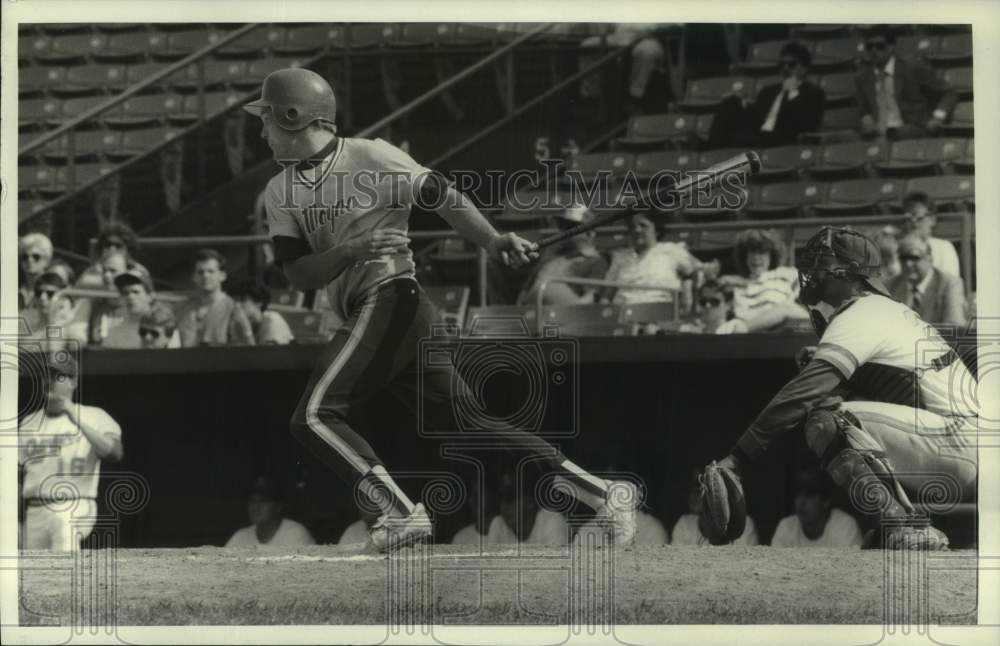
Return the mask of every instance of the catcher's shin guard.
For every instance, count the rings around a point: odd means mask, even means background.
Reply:
[[[854,507],[879,527],[887,520],[902,521],[912,518],[913,507],[901,486],[893,474],[893,470],[882,448],[875,439],[863,430],[858,420],[848,412],[843,410],[815,409],[809,415],[805,424],[805,435],[808,446],[820,459],[821,464],[837,485],[846,491]]]

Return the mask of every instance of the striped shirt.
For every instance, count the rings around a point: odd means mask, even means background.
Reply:
[[[739,286],[734,289],[734,311],[737,318],[746,320],[758,314],[768,307],[793,302],[797,299],[799,290],[798,273],[795,268],[782,266],[764,272],[758,279],[748,279],[745,285]]]

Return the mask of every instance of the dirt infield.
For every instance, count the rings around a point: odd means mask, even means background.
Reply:
[[[427,546],[390,559],[363,554],[358,548],[321,546],[290,552],[212,548],[157,550],[82,551],[77,557],[25,552],[21,560],[21,625],[69,625],[72,617],[89,616],[123,625],[243,624],[573,624],[854,623],[975,623],[976,614],[976,555],[973,551],[935,554],[727,547],[721,548],[650,547],[627,550],[537,548],[476,553],[468,547]]]

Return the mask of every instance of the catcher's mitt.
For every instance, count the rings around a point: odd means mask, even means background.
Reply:
[[[699,529],[712,545],[721,545],[733,542],[743,534],[747,517],[744,494],[740,478],[734,471],[713,461],[704,470],[699,478],[701,493],[701,510],[699,518]]]

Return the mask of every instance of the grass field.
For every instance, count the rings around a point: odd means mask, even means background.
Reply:
[[[476,553],[468,547],[432,546],[409,549],[390,559],[364,554],[360,548],[319,546],[291,552],[216,548],[82,551],[76,557],[27,552],[21,556],[21,625],[69,625],[73,616],[110,617],[120,625],[253,624],[573,624],[854,623],[975,623],[976,614],[976,553],[963,551],[938,554],[727,547],[722,548],[646,547],[626,550],[537,548]]]

